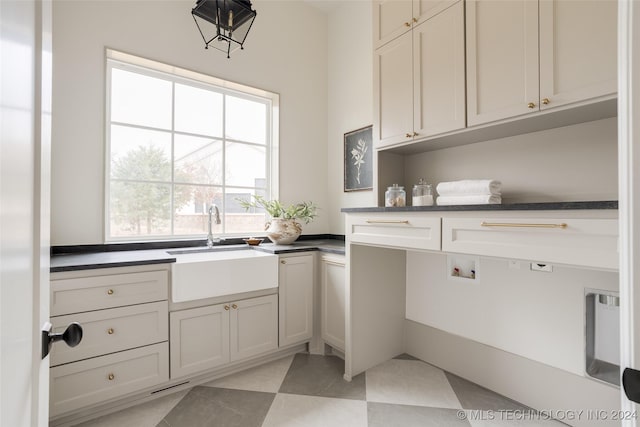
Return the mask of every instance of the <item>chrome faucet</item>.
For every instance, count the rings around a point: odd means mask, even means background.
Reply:
[[[217,205],[212,203],[208,210],[208,226],[207,247],[212,248],[214,244],[221,240],[218,238],[214,239],[212,231],[212,217],[213,215],[216,224],[221,224],[220,214]]]

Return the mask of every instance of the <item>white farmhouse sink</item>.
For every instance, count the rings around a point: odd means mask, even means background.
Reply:
[[[278,287],[278,256],[248,249],[228,250],[214,250],[168,251],[175,256],[177,261],[171,266],[172,276],[172,302],[182,302],[260,290]]]

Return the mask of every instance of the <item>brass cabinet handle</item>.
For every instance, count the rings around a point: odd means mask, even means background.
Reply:
[[[228,311],[230,308],[227,304],[226,306],[225,304],[224,309]]]
[[[535,108],[536,104],[532,102],[529,102],[527,106],[528,106],[529,109],[531,109]]]
[[[408,22],[406,22],[403,24],[407,27],[410,27],[412,25]]]
[[[286,264],[286,260],[281,260],[280,263],[282,264]]]
[[[548,98],[543,98],[542,100],[542,104],[547,105],[551,102],[550,101]]]
[[[553,224],[529,223],[492,223],[482,222],[480,225],[483,227],[499,227],[522,228],[559,228],[563,229],[567,227],[567,223]]]
[[[237,309],[239,307],[235,304],[231,304],[233,305],[231,306],[233,309]]]
[[[408,138],[411,138],[413,136],[412,133],[406,133],[406,135],[404,135]]]
[[[417,132],[413,132],[412,136],[415,137],[419,135]]]
[[[418,21],[418,19],[414,17],[413,20],[414,23],[417,23]]]
[[[113,328],[109,328],[107,331],[108,334],[110,335],[114,334],[114,330]]]
[[[115,379],[115,375],[112,373],[111,372],[108,376],[108,380],[111,381]]]
[[[108,289],[107,293],[108,295],[112,295],[114,294],[114,290],[112,289]]]
[[[376,224],[374,223],[389,224],[409,224],[409,221],[407,220],[366,220],[367,223]]]

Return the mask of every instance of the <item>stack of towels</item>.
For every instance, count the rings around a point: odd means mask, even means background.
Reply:
[[[436,188],[439,196],[436,201],[438,205],[464,205],[487,204],[501,204],[501,182],[494,180],[460,180],[462,181],[445,182],[439,183]]]

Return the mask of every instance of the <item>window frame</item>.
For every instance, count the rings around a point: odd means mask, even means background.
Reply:
[[[153,181],[158,184],[171,185],[172,191],[176,185],[185,185],[196,187],[219,188],[222,192],[222,206],[219,206],[225,228],[226,200],[225,194],[228,188],[257,190],[260,188],[226,184],[227,142],[265,148],[266,162],[265,176],[266,182],[265,194],[271,199],[278,198],[279,180],[279,94],[241,84],[117,51],[106,48],[105,75],[105,126],[104,157],[105,161],[104,178],[104,215],[103,239],[105,243],[195,240],[206,239],[206,231],[202,236],[191,234],[174,234],[175,213],[173,207],[173,195],[170,202],[170,234],[160,235],[111,236],[111,229],[111,148],[111,125],[122,125],[132,128],[147,130],[168,132],[171,136],[171,172],[170,181]],[[175,84],[182,84],[200,89],[213,90],[221,94],[266,104],[266,140],[263,144],[227,138],[225,134],[225,124],[223,119],[221,138],[175,130]],[[113,69],[118,69],[172,82],[172,120],[171,129],[161,129],[148,126],[111,121],[111,86]],[[174,145],[176,135],[212,138],[222,143],[222,184],[183,183],[175,180]],[[236,237],[247,236],[249,232],[217,232],[216,237]],[[226,107],[223,96],[223,111],[226,115]]]

